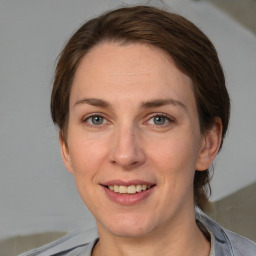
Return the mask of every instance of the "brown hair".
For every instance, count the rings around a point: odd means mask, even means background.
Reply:
[[[194,93],[198,109],[201,132],[204,133],[208,131],[214,123],[215,117],[220,117],[223,125],[222,142],[227,130],[229,120],[230,108],[230,103],[228,93],[225,86],[225,78],[215,48],[206,35],[199,30],[195,25],[182,16],[147,6],[137,6],[133,7],[121,8],[104,14],[87,22],[78,29],[68,42],[61,53],[57,64],[52,93],[51,102],[51,112],[53,121],[64,134],[64,140],[67,135],[67,131],[69,107],[69,98],[74,75],[81,59],[88,51],[100,43],[107,41],[111,41],[125,43],[139,42],[149,44],[162,49],[172,58],[178,68],[192,79],[194,87]],[[208,193],[210,190],[210,177],[209,170],[202,171],[195,171],[194,184],[194,197],[195,203],[202,209],[208,201]]]

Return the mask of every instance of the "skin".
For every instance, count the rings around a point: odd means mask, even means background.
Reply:
[[[180,71],[169,57],[161,50],[152,46],[141,44],[128,44],[124,45],[104,42],[90,50],[83,58],[77,69],[71,89],[68,128],[68,135],[65,142],[60,132],[60,142],[63,160],[67,168],[74,176],[77,187],[81,197],[96,219],[100,240],[93,251],[93,255],[177,255],[209,255],[210,245],[196,224],[194,212],[193,189],[193,179],[195,170],[204,170],[208,168],[218,152],[221,138],[222,123],[217,117],[215,125],[203,136],[200,131],[198,114],[191,79]],[[102,185],[112,180],[120,180],[125,182],[133,180],[145,181],[155,185],[146,198],[130,205],[122,205],[110,199]]]

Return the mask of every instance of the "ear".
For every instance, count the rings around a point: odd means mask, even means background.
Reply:
[[[203,134],[202,141],[200,150],[196,164],[196,168],[194,168],[198,171],[203,171],[209,168],[212,162],[215,158],[219,150],[221,144],[222,136],[222,122],[220,118],[216,116],[214,124],[209,131],[208,130],[204,136]]]
[[[61,152],[61,155],[66,168],[67,168],[68,171],[72,174],[74,173],[71,160],[69,151],[67,143],[64,138],[63,135],[63,134],[60,130],[59,135],[59,140]]]

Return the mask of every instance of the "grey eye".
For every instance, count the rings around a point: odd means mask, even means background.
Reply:
[[[100,116],[93,116],[89,118],[88,121],[90,123],[94,125],[100,125],[104,123],[104,118]]]
[[[153,116],[153,121],[155,125],[163,125],[167,122],[166,121],[167,118],[163,116],[155,116],[154,118]]]

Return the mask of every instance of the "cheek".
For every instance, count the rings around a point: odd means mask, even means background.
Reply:
[[[106,153],[105,147],[102,142],[96,142],[85,138],[81,140],[81,137],[75,137],[73,136],[70,141],[70,148],[69,146],[70,153],[70,157],[72,165],[74,171],[73,173],[77,189],[79,193],[85,204],[91,208],[92,203],[90,199],[94,197],[96,192],[97,183],[99,179],[99,174],[101,171]]]
[[[165,192],[174,196],[171,198],[180,198],[185,193],[190,193],[193,186],[195,167],[197,156],[195,148],[197,147],[197,145],[191,136],[185,136],[183,133],[183,136],[180,136],[164,139],[158,147],[151,147],[149,155],[150,155],[149,159],[152,159],[150,165],[154,166],[154,168],[158,174],[161,184],[165,184],[164,185]]]
[[[85,137],[86,136],[79,136],[78,134],[74,133],[75,135],[70,138],[69,145],[70,156],[75,175],[89,174],[93,174],[101,164],[107,153],[105,142],[104,140],[97,140]]]
[[[186,140],[185,136],[178,136],[170,138],[167,137],[160,141],[158,141],[158,146],[153,146],[155,145],[150,146],[148,151],[151,159],[154,159],[154,162],[163,167],[162,169],[170,169],[175,168],[173,169],[179,168],[179,173],[183,168],[188,169],[193,169],[195,165],[197,156],[196,149],[197,147],[195,143],[193,143],[193,138],[189,137]]]

